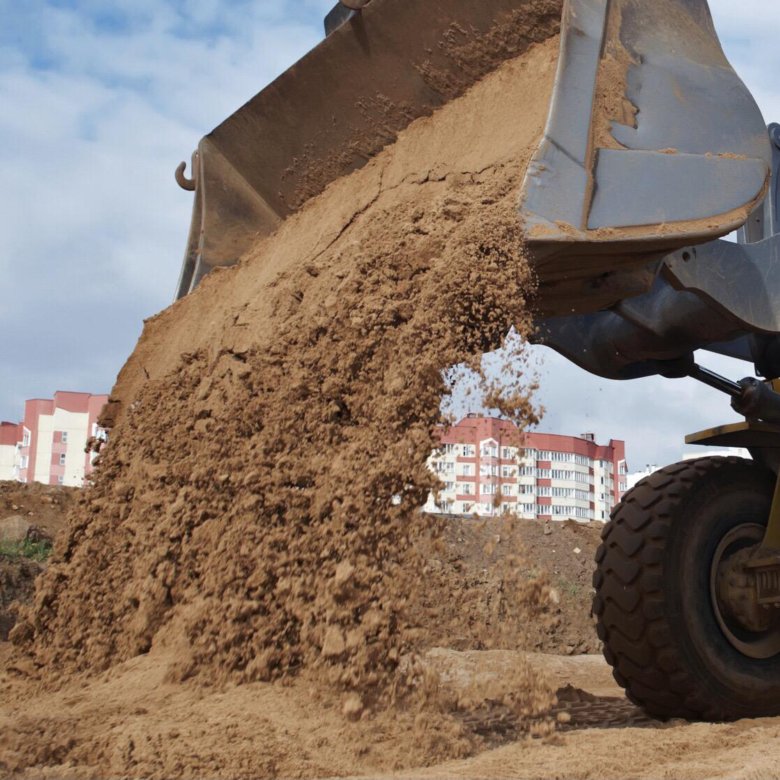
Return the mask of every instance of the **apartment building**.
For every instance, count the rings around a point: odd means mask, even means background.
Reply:
[[[16,470],[18,449],[22,436],[22,425],[19,423],[14,423],[3,421],[0,424],[0,480],[12,480],[16,479]]]
[[[9,479],[26,483],[37,482],[55,485],[81,486],[91,472],[95,454],[84,452],[89,438],[105,438],[105,432],[97,425],[97,418],[108,399],[108,395],[92,395],[88,393],[58,391],[52,399],[33,399],[26,401],[23,421],[18,424],[4,423],[0,430],[0,479]],[[13,461],[9,455],[13,448]]]
[[[624,441],[612,440],[606,445],[596,443],[594,435],[570,436],[541,433],[523,433],[510,421],[470,414],[456,425],[442,431],[440,447],[430,456],[429,466],[440,479],[442,486],[438,496],[430,495],[425,511],[449,514],[491,516],[507,512],[522,517],[555,520],[573,519],[583,521],[606,520],[626,489],[627,472]]]

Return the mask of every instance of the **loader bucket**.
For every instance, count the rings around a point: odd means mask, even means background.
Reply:
[[[544,136],[529,168],[521,193],[521,214],[542,286],[542,297],[554,298],[556,284],[568,292],[567,306],[551,307],[561,312],[596,310],[587,296],[596,298],[593,280],[644,266],[677,249],[723,236],[743,224],[766,193],[771,167],[771,151],[765,122],[752,96],[727,61],[718,40],[706,0],[567,0],[563,12],[561,51],[552,103]],[[613,298],[622,294],[618,280]],[[589,282],[577,287],[576,279]]]
[[[193,158],[191,179],[186,177],[184,163],[177,171],[178,182],[195,193],[193,220],[176,297],[185,296],[212,267],[234,264],[257,238],[272,231],[285,218],[339,177],[358,168],[395,138],[407,124],[450,101],[504,61],[559,33],[562,0],[371,0],[368,4],[351,0],[329,14],[326,24],[332,32],[312,51],[200,141]]]

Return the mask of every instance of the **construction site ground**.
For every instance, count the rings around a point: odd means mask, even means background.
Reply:
[[[601,524],[555,523],[546,532],[544,523],[447,518],[444,546],[429,552],[451,575],[454,611],[459,610],[458,583],[470,583],[480,594],[461,615],[460,631],[427,650],[424,661],[452,689],[486,688],[513,679],[519,657],[552,683],[558,699],[545,718],[554,725],[534,735],[497,701],[469,714],[469,728],[481,736],[480,748],[461,758],[437,763],[434,752],[410,762],[408,732],[420,725],[389,723],[381,715],[352,722],[344,719],[338,701],[309,679],[217,686],[169,681],[165,676],[176,648],[162,643],[150,652],[97,674],[82,674],[53,687],[43,684],[7,642],[0,642],[0,773],[6,777],[43,778],[168,778],[343,777],[686,778],[731,777],[756,779],[774,777],[780,752],[780,723],[773,719],[744,720],[730,725],[652,721],[623,697],[600,653],[589,612],[593,555],[600,535]],[[485,648],[484,615],[496,594],[490,571],[509,556],[519,555],[547,573],[554,592],[551,609],[522,639],[524,650]],[[22,507],[56,533],[64,526],[62,514],[72,497],[55,488],[12,486],[0,483],[0,520]],[[0,561],[3,604],[13,597],[29,602],[39,564],[28,565],[6,557]]]

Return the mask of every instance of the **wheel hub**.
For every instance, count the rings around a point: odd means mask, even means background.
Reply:
[[[717,620],[724,635],[731,645],[748,657],[759,659],[769,658],[780,653],[780,610],[759,604],[756,572],[747,566],[763,538],[765,528],[758,524],[744,524],[734,528],[722,539],[713,556],[710,583],[713,606]]]

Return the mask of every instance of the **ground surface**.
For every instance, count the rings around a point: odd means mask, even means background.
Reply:
[[[429,553],[453,578],[453,609],[463,620],[444,622],[451,633],[431,631],[423,665],[438,674],[442,688],[455,698],[488,691],[481,705],[460,716],[464,726],[476,739],[458,760],[436,761],[436,722],[428,728],[417,719],[371,713],[354,723],[343,718],[339,700],[307,677],[284,683],[258,683],[212,687],[168,681],[166,673],[177,651],[175,631],[148,653],[97,675],[82,676],[47,685],[7,641],[0,644],[0,776],[34,778],[369,777],[593,778],[598,777],[773,778],[780,753],[780,723],[770,718],[720,725],[653,722],[625,700],[600,655],[581,655],[582,650],[598,646],[588,613],[592,560],[601,527],[556,523],[547,534],[542,523],[464,520],[448,521],[444,546]],[[497,597],[497,571],[519,554],[539,573],[546,572],[555,594],[551,608],[523,639],[524,649],[486,649],[507,643],[498,631],[491,631],[491,605]],[[529,723],[520,723],[500,697],[518,679],[518,672],[547,679],[558,700],[537,724],[540,736],[529,736]],[[62,499],[61,494],[37,487],[30,492],[15,487],[14,505],[46,516],[47,527],[57,532],[68,497],[55,505],[44,498]],[[409,749],[409,737],[414,730],[421,734],[421,749]],[[29,576],[26,587],[15,592],[26,600],[32,595]],[[15,560],[14,565],[35,572],[39,565]],[[469,601],[464,607],[457,590],[460,584]]]
[[[7,701],[9,671],[2,675],[3,706],[0,710],[0,761],[4,776],[46,778],[295,777],[358,776],[362,777],[609,778],[774,778],[780,753],[780,723],[773,719],[749,720],[723,725],[649,722],[623,699],[599,656],[560,657],[532,654],[530,663],[545,670],[558,687],[571,686],[564,695],[572,701],[558,706],[573,716],[552,735],[538,740],[502,727],[490,734],[497,713],[484,712],[482,729],[487,733],[484,748],[471,757],[422,768],[392,769],[409,763],[391,729],[381,722],[346,723],[328,702],[312,700],[305,684],[298,682],[288,686],[258,683],[215,691],[166,683],[161,672],[164,659],[153,654],[128,662],[98,678],[74,681],[57,692],[19,697],[18,683],[13,685],[14,697]],[[435,651],[428,654],[431,665],[448,671],[457,686],[499,675],[518,655],[509,651]]]

